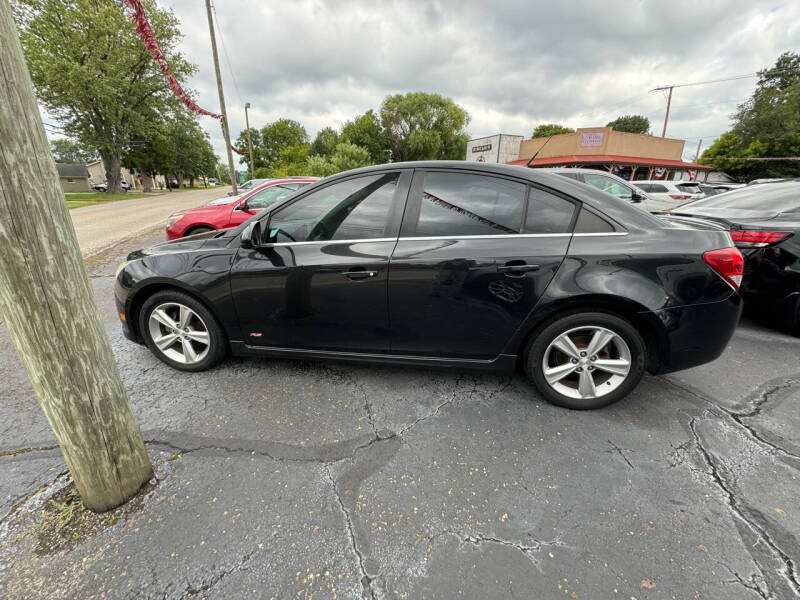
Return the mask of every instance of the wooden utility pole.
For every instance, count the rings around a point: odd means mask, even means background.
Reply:
[[[222,82],[217,50],[211,4],[210,0],[205,0],[209,27],[213,59],[214,64],[220,104],[220,112],[222,116],[222,126],[232,186],[234,195],[237,195],[237,177],[234,167],[229,128]]]
[[[697,163],[699,156],[702,143],[702,138],[701,138],[698,143],[697,149],[694,158],[694,162]]]
[[[250,179],[254,179],[255,175],[253,155],[253,150],[251,137],[251,133],[249,125],[249,121],[248,110],[251,106],[248,101],[245,105],[246,126],[247,134],[249,151],[250,167]]]
[[[654,88],[651,92],[654,91],[658,91],[669,90],[666,109],[665,117],[662,132],[662,138],[665,137],[669,115],[671,102],[672,93],[675,86],[666,86]]]
[[[39,112],[8,1],[0,0],[0,197],[0,311],[43,410],[54,433],[84,504],[94,511],[104,511],[122,504],[139,490],[153,472],[143,441],[118,373],[111,346],[98,313]]]

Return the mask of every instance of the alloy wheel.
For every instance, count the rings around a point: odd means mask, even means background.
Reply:
[[[207,326],[200,316],[190,308],[180,303],[170,302],[157,305],[150,314],[148,325],[150,335],[155,346],[168,358],[179,363],[188,365],[195,364],[203,360],[209,352],[210,346],[210,337]]]
[[[617,389],[626,379],[631,369],[631,352],[625,340],[612,330],[598,326],[586,326],[571,329],[561,334],[551,342],[544,353],[542,367],[545,380],[557,392],[568,397],[578,399],[591,399],[601,397]]]

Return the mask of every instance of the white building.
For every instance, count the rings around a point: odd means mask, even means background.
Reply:
[[[504,134],[496,134],[496,135],[470,140],[467,145],[466,156],[465,160],[469,162],[481,162],[497,164],[505,164],[518,159],[521,143],[524,138],[520,136]]]

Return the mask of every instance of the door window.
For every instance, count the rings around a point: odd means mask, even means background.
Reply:
[[[564,233],[569,232],[576,206],[571,202],[548,192],[532,187],[529,194],[528,208],[523,231],[527,233]]]
[[[268,187],[255,193],[246,200],[247,208],[253,210],[259,210],[264,209],[286,198],[295,192],[300,187],[296,184],[280,184]]]
[[[387,228],[400,173],[395,172],[355,178],[335,183],[313,192],[303,198],[280,209],[269,219],[269,239],[273,242],[294,242],[383,238]]]
[[[490,176],[465,173],[439,172],[426,172],[424,178],[420,210],[415,230],[417,236],[439,236],[454,237],[459,236],[516,234],[520,231],[526,187],[520,183]]]
[[[619,198],[630,201],[632,200],[632,190],[628,187],[608,177],[607,176],[584,173],[584,179],[585,183],[611,194]]]

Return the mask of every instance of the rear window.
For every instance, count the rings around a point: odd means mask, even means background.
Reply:
[[[681,212],[689,208],[705,209],[718,208],[735,209],[774,213],[789,212],[800,210],[800,182],[796,181],[791,182],[755,185],[749,186],[692,202],[681,207]]]
[[[702,193],[699,185],[695,183],[679,183],[675,185],[682,191],[688,193]]]

